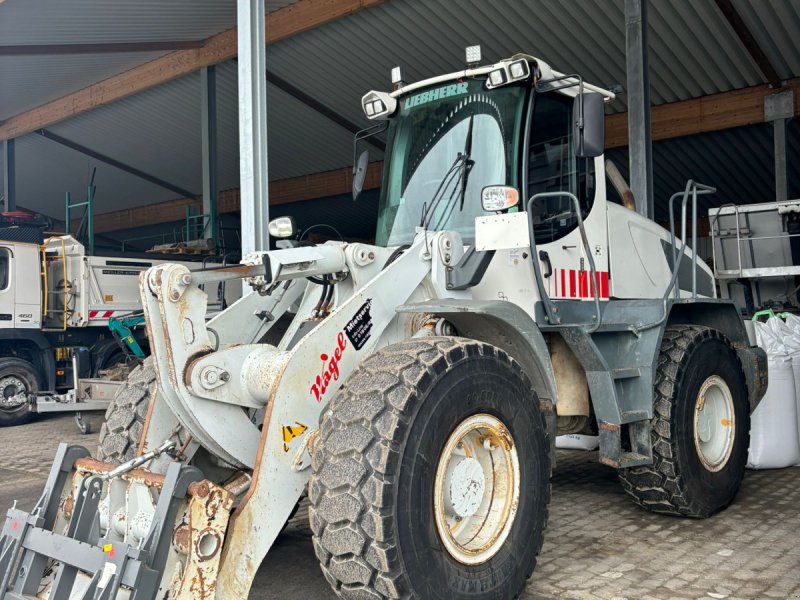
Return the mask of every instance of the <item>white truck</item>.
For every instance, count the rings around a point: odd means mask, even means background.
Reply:
[[[99,373],[125,360],[126,355],[108,328],[109,319],[141,311],[138,275],[162,260],[88,256],[83,245],[70,235],[54,236],[44,240],[40,228],[9,227],[0,229],[0,426],[24,424],[37,412],[98,410],[106,408],[118,385],[98,378]],[[144,329],[133,332],[138,342],[146,345]],[[82,430],[86,427],[78,412],[78,423]],[[199,263],[184,263],[196,269]]]

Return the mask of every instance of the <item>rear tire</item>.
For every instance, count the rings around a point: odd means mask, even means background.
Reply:
[[[39,388],[39,379],[35,367],[28,361],[16,358],[2,358],[0,362],[0,395],[4,398],[18,397],[21,393],[27,397],[38,392]],[[15,426],[29,423],[34,417],[30,403],[27,398],[24,402],[16,406],[5,407],[0,404],[0,426]]]
[[[146,358],[141,364],[132,370],[127,380],[116,393],[105,414],[105,420],[100,429],[98,453],[98,460],[120,464],[133,458],[136,454],[150,402],[155,395],[157,374],[152,356]]]
[[[665,329],[659,358],[654,389],[654,411],[651,434],[654,464],[620,470],[619,477],[625,490],[637,504],[654,512],[701,518],[707,517],[727,507],[734,500],[743,479],[749,444],[750,417],[745,378],[738,358],[728,339],[717,330],[699,326],[675,325]]]
[[[532,572],[542,543],[550,494],[550,448],[535,392],[518,364],[494,346],[459,338],[431,338],[403,342],[384,348],[365,360],[343,385],[324,412],[312,460],[313,473],[309,484],[310,518],[314,547],[325,577],[338,595],[344,598],[386,598],[464,599],[512,598],[519,594]],[[485,543],[472,543],[486,536]]]

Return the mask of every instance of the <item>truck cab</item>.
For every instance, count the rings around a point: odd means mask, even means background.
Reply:
[[[7,233],[0,240],[0,329],[39,329],[41,325],[41,288],[35,284],[38,278],[31,280],[31,274],[41,272],[40,245],[29,235],[14,235]]]

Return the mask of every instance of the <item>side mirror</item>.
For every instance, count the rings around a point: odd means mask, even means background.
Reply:
[[[365,149],[359,156],[357,161],[353,169],[353,184],[352,188],[353,200],[355,201],[362,191],[369,163],[369,152]]]
[[[604,103],[602,95],[595,93],[581,93],[575,98],[573,106],[575,155],[580,158],[593,158],[601,155],[604,150]]]
[[[296,225],[294,219],[290,216],[282,216],[284,217],[279,217],[272,220],[268,223],[268,233],[275,238],[288,238],[293,237],[296,233]]]

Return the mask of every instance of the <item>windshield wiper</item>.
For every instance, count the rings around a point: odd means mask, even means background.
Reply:
[[[428,204],[423,204],[423,210],[420,222],[420,226],[427,228],[438,206],[452,182],[457,182],[447,201],[445,209],[437,224],[436,229],[449,218],[455,206],[454,200],[460,200],[460,210],[463,211],[468,176],[475,162],[470,157],[472,146],[474,115],[471,115],[463,152],[458,153],[453,163],[446,173],[436,191]],[[460,192],[457,198],[456,192]]]
[[[454,180],[459,181],[464,163],[464,157],[462,153],[458,153],[457,157],[446,173],[434,194],[431,198],[429,202],[423,204],[423,208],[419,226],[427,228],[430,218],[432,218],[440,202],[450,185]]]
[[[460,211],[463,211],[464,204],[468,179],[471,170],[475,163],[470,158],[472,150],[474,115],[471,115],[466,138],[464,150],[465,163],[461,186]]]

